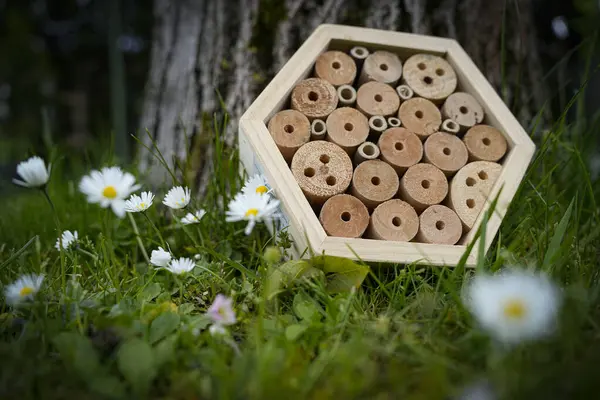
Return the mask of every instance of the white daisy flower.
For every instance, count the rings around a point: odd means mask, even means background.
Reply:
[[[207,311],[208,316],[210,317],[214,324],[218,324],[223,326],[232,325],[236,323],[236,318],[235,313],[232,307],[233,300],[230,298],[221,294],[217,294],[213,303]]]
[[[149,192],[142,192],[140,196],[133,194],[125,203],[125,211],[134,213],[137,212],[142,212],[147,210],[153,203],[154,197],[153,193],[148,191]]]
[[[182,258],[172,260],[169,265],[164,268],[174,274],[181,274],[189,272],[195,267],[195,263],[192,259],[181,257]]]
[[[279,205],[279,201],[271,198],[270,196],[265,196],[255,193],[247,194],[239,193],[229,204],[229,209],[226,213],[226,222],[232,222],[246,220],[248,224],[245,230],[246,235],[249,235],[257,222],[266,221],[271,220],[276,212]]]
[[[175,209],[181,209],[187,206],[190,201],[190,190],[186,187],[177,186],[169,190],[164,199],[163,203],[169,207]]]
[[[78,232],[76,231],[70,232],[72,231],[67,230],[63,231],[62,235],[57,240],[55,247],[58,250],[62,249],[65,250],[71,246],[72,244],[78,240]]]
[[[25,275],[21,277],[13,283],[9,285],[5,288],[5,295],[7,304],[16,305],[23,301],[32,299],[39,290],[45,277],[42,275],[30,274],[32,275]]]
[[[159,247],[158,250],[153,250],[151,254],[150,263],[155,266],[160,267],[166,267],[170,263],[172,258],[170,253],[166,251],[161,247]]]
[[[206,213],[206,211],[202,209],[201,209],[193,213],[189,213],[184,217],[180,221],[185,225],[197,223],[201,222],[200,221]]]
[[[536,274],[523,270],[513,269],[497,275],[483,275],[475,276],[466,291],[467,298],[466,302],[471,311],[483,328],[500,341],[509,344],[547,335],[552,332],[561,301],[559,291],[546,275]]]
[[[13,183],[22,186],[30,188],[37,188],[46,185],[49,179],[51,167],[50,164],[47,169],[43,159],[37,156],[34,156],[25,161],[21,162],[17,165],[17,173],[22,180],[18,179],[13,179]]]
[[[269,191],[266,180],[264,176],[259,174],[256,174],[248,179],[242,189],[242,194],[250,194],[254,193],[259,194],[267,194]]]
[[[89,203],[99,203],[101,207],[106,208],[110,206],[116,215],[121,218],[125,215],[125,199],[132,193],[138,190],[141,186],[135,184],[135,177],[131,174],[127,172],[123,172],[119,167],[106,167],[99,171],[94,170],[88,176],[84,176],[79,185],[80,191],[86,195]]]

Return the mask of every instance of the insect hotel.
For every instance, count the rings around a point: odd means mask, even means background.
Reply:
[[[460,45],[450,39],[338,25],[321,25],[298,50],[243,115],[239,124],[240,157],[247,174],[263,173],[281,205],[282,217],[279,228],[288,230],[300,255],[309,247],[314,253],[354,258],[375,262],[411,263],[416,262],[433,265],[456,265],[474,240],[484,215],[496,198],[497,204],[487,223],[485,250],[489,248],[534,153],[535,146],[518,122]],[[476,264],[479,245],[474,247],[465,262],[470,266]]]

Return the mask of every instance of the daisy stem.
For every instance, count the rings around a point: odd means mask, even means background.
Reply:
[[[98,256],[79,247],[77,247],[77,251],[81,252],[81,253],[86,255],[90,257],[95,261],[98,261]]]
[[[200,247],[197,241],[192,234],[191,234],[186,225],[182,224],[179,218],[176,217],[173,211],[171,211],[171,215],[173,218],[175,220],[181,225],[183,230],[193,243],[196,248]]]
[[[157,234],[161,243],[161,245],[165,248],[167,247],[166,244],[165,240],[164,240],[160,231],[157,227],[147,215],[145,212],[142,212],[142,213],[149,223],[153,228]]]
[[[136,239],[143,256],[147,263],[150,263],[150,260],[142,242],[137,225],[131,213],[127,213],[128,216],[132,225],[132,227],[136,236]]]
[[[47,190],[47,186],[43,187],[42,192],[47,200],[52,210],[53,215],[58,233],[59,239],[61,242],[61,248],[62,246],[62,231],[60,221],[54,205],[51,199]],[[63,251],[59,251],[59,255],[61,263],[61,281],[63,292],[64,294],[66,291],[66,270],[65,259]]]

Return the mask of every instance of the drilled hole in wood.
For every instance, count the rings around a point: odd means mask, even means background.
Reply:
[[[421,119],[422,119],[424,114],[423,113],[423,112],[419,110],[415,112],[415,114],[416,118]]]
[[[401,151],[405,148],[404,147],[403,143],[399,142],[396,142],[394,146],[395,149],[399,151]]]
[[[319,97],[317,92],[311,91],[308,94],[308,99],[311,101],[317,101]]]
[[[435,70],[436,74],[436,75],[441,76],[442,76],[446,73],[445,72],[443,69],[439,68]]]
[[[377,102],[382,102],[383,100],[382,96],[380,94],[376,94],[374,97],[374,100]]]
[[[341,90],[341,95],[343,99],[348,100],[352,99],[352,90],[349,89],[349,88],[345,88]]]
[[[467,199],[466,202],[467,207],[472,209],[473,208],[475,207],[475,203],[474,199]]]
[[[443,154],[448,155],[452,154],[451,153],[451,149],[446,147],[444,148],[443,149]]]
[[[428,85],[433,83],[433,78],[432,78],[428,76],[427,76],[423,78],[424,83],[428,84]]]
[[[285,132],[290,134],[294,132],[294,128],[293,126],[288,124],[284,126],[284,130]]]
[[[322,154],[319,159],[320,159],[321,162],[325,164],[329,163],[330,159],[330,157],[328,155],[324,154]]]
[[[436,229],[440,230],[440,231],[444,229],[445,227],[445,223],[442,221],[437,221],[435,225],[436,227]]]
[[[376,177],[372,177],[371,182],[373,185],[378,186],[381,182],[380,178],[375,176]]]
[[[388,69],[388,68],[387,64],[382,64],[379,66],[382,71],[387,71]]]
[[[463,114],[467,114],[468,112],[468,108],[464,106],[461,106],[459,109],[459,111]]]
[[[470,187],[474,186],[476,184],[476,180],[474,178],[468,177],[466,180],[466,185]]]
[[[351,214],[348,212],[343,212],[341,215],[341,219],[346,222],[350,221],[351,219]]]
[[[478,174],[478,175],[481,180],[485,180],[488,179],[488,174],[484,171],[480,171]]]
[[[421,183],[421,185],[424,189],[428,189],[430,186],[430,182],[428,180],[424,180]]]
[[[370,145],[366,145],[363,147],[363,151],[365,155],[371,156],[375,154],[375,150],[374,146]]]
[[[347,131],[351,131],[355,128],[354,127],[352,123],[345,123],[344,125],[344,129]]]
[[[488,138],[484,138],[483,137],[482,142],[485,146],[489,146],[491,143],[490,139]]]
[[[420,63],[416,66],[421,70],[425,70],[426,68],[426,67],[425,63],[421,63],[423,62]]]
[[[400,227],[401,223],[401,219],[397,216],[392,218],[392,225],[394,225],[396,227]]]
[[[330,186],[334,186],[336,183],[336,178],[333,176],[328,176],[326,179],[326,183]]]
[[[339,62],[335,61],[332,64],[332,68],[334,69],[338,69],[342,66],[341,65]]]
[[[305,168],[304,173],[305,176],[308,177],[313,177],[315,174],[315,170],[312,168]]]

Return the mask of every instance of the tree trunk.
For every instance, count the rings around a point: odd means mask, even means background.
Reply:
[[[234,146],[238,119],[264,86],[317,26],[323,23],[342,23],[456,38],[524,124],[528,124],[547,98],[533,18],[533,0],[522,0],[514,3],[502,0],[200,0],[154,0],[155,23],[150,66],[140,130],[147,130],[171,166],[175,159],[184,159],[190,145],[201,150],[195,160],[195,178],[200,194],[204,191],[214,156],[210,125],[211,114],[220,109],[219,93],[231,117],[225,137],[227,146]],[[140,169],[149,171],[149,179],[155,183],[162,183],[166,175],[163,167],[144,149],[139,149]],[[142,133],[144,144],[151,146],[151,139]]]

